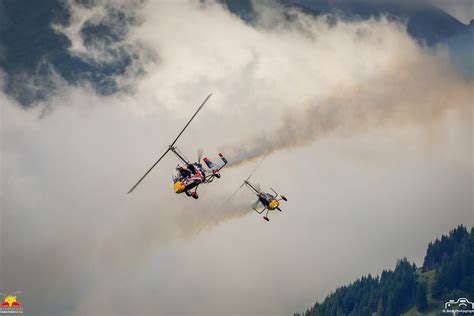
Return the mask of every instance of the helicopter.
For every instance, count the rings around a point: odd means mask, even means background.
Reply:
[[[173,189],[175,193],[179,194],[184,192],[187,196],[198,199],[197,189],[199,185],[211,183],[216,178],[221,178],[220,170],[226,166],[228,162],[221,152],[218,154],[223,163],[220,167],[216,165],[206,157],[202,158],[202,151],[198,151],[198,157],[197,162],[190,162],[182,152],[174,145],[182,134],[212,95],[213,94],[209,94],[196,111],[178,135],[165,151],[151,167],[127,193],[131,193],[151,171],[170,151],[174,153],[184,166],[178,164],[176,168],[176,175],[172,177],[173,183]],[[202,165],[201,160],[206,164],[207,170]]]
[[[274,194],[264,192],[261,190],[259,185],[253,184],[249,181],[250,175],[243,183],[240,187],[246,186],[253,193],[257,196],[258,200],[252,204],[252,209],[259,214],[262,214],[265,210],[266,212],[262,219],[269,221],[268,215],[269,211],[277,210],[282,211],[279,206],[281,200],[288,201],[287,197],[278,193],[272,188],[271,189]],[[264,208],[258,212],[257,208],[259,204],[262,204]]]
[[[274,195],[264,192],[263,193],[258,184],[252,184],[249,180],[252,176],[257,170],[264,161],[266,157],[265,155],[262,160],[257,164],[248,177],[244,181],[221,205],[217,210],[217,212],[204,223],[197,232],[199,234],[207,225],[215,220],[219,215],[222,211],[226,210],[226,207],[228,204],[244,186],[250,189],[252,193],[256,195],[258,200],[252,204],[252,209],[259,214],[262,214],[266,209],[266,212],[263,218],[268,222],[269,220],[268,215],[269,211],[277,209],[281,212],[280,205],[280,200],[288,201],[286,196],[279,194],[271,188],[274,193]],[[257,211],[258,204],[262,204],[264,207],[261,211]]]

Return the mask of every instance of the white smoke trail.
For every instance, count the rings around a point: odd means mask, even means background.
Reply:
[[[438,119],[451,111],[458,111],[468,115],[472,109],[472,93],[474,86],[472,82],[464,80],[461,76],[444,66],[448,57],[445,51],[423,56],[420,50],[420,54],[408,56],[408,58],[400,60],[395,64],[390,64],[372,79],[361,83],[353,83],[336,89],[335,94],[323,100],[308,101],[298,109],[289,109],[283,114],[281,126],[275,130],[270,127],[261,135],[237,145],[229,145],[223,148],[229,157],[230,166],[238,166],[243,163],[277,151],[306,145],[329,134],[350,135],[369,129],[387,126],[402,128],[406,126],[416,125],[420,126]]]

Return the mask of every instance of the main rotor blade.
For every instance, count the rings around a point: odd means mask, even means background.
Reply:
[[[213,93],[209,94],[191,118],[182,130],[178,135],[174,141],[172,142],[170,146],[173,146],[182,134],[184,131],[188,126],[194,118],[202,108],[204,105],[212,95],[212,94]]]
[[[132,192],[141,182],[150,172],[160,161],[170,150],[172,148],[168,148],[162,155],[151,167],[138,181],[127,193],[128,194]]]
[[[250,179],[252,175],[253,175],[263,162],[265,160],[266,156],[265,155],[262,159],[256,166],[252,171],[246,180],[247,182]]]

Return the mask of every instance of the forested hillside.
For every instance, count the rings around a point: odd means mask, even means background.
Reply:
[[[297,315],[311,316],[322,315],[399,315],[405,313],[411,315],[427,314],[441,311],[445,301],[462,297],[474,299],[474,228],[469,231],[463,226],[459,226],[446,235],[430,243],[425,256],[423,266],[418,268],[406,259],[399,260],[394,270],[383,271],[380,276],[365,276],[349,285],[338,288],[321,303],[317,303],[305,312]]]

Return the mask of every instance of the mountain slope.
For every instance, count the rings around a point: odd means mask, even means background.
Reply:
[[[474,299],[474,236],[474,228],[469,233],[464,226],[459,226],[446,235],[429,244],[422,268],[417,269],[415,265],[410,263],[405,259],[398,261],[395,269],[382,272],[381,276],[373,277],[369,275],[358,280],[349,285],[338,288],[321,303],[317,303],[303,314],[294,314],[308,316],[333,315],[434,315],[439,313],[443,308],[445,302],[451,299],[457,299],[461,297]]]
[[[406,21],[408,33],[419,41],[430,46],[443,42],[454,36],[466,31],[469,26],[462,23],[447,13],[425,2],[418,1],[398,0],[381,0],[377,1],[357,0],[348,1],[344,0],[279,0],[280,5],[288,9],[292,8],[302,10],[306,13],[316,15],[327,14],[336,15],[341,18],[347,20],[365,20],[373,17],[377,18],[383,15],[395,20]],[[259,17],[252,4],[250,0],[243,1],[235,0],[221,0],[227,7],[232,12],[240,17],[247,22],[251,22]]]
[[[100,7],[107,12],[100,18],[91,18],[81,25],[76,25],[81,36],[85,49],[93,51],[99,47],[110,58],[99,62],[71,52],[71,40],[52,26],[57,25],[65,28],[76,20],[69,8],[66,1],[56,0],[30,1],[26,0],[1,0],[0,5],[0,71],[5,74],[5,92],[27,107],[54,94],[64,84],[78,85],[87,82],[101,95],[113,94],[122,89],[117,79],[128,72],[138,76],[146,71],[138,61],[144,57],[129,43],[125,41],[129,29],[140,22],[136,17],[144,1],[139,0],[127,1],[127,11],[119,5],[109,5]],[[448,43],[453,61],[469,80],[474,78],[474,63],[471,57],[474,34],[472,26],[464,25],[445,12],[428,5],[408,5],[411,1],[382,0],[378,1],[356,0],[352,1],[340,0],[281,0],[267,3],[279,3],[286,12],[296,9],[312,15],[333,14],[345,19],[364,19],[386,15],[396,20],[407,21],[407,31],[420,42],[432,45],[439,43]],[[224,7],[247,23],[254,23],[259,17],[251,0],[214,0],[222,3]],[[97,9],[103,1],[77,0],[70,2],[84,10]]]
[[[54,0],[33,1],[21,0],[1,0],[0,5],[0,70],[6,73],[5,92],[15,98],[22,104],[26,106],[45,99],[56,91],[63,82],[74,85],[84,81],[90,82],[99,94],[106,95],[115,93],[118,89],[116,78],[127,71],[136,57],[127,50],[121,49],[123,45],[121,41],[125,38],[129,25],[134,25],[134,17],[130,12],[107,6],[108,14],[101,20],[86,22],[79,28],[84,40],[84,46],[88,49],[92,49],[97,45],[104,47],[112,47],[105,52],[111,56],[111,60],[96,62],[70,52],[71,42],[67,37],[54,29],[53,25],[66,26],[73,20],[66,1]],[[81,1],[84,10],[91,9],[98,4],[94,1]]]
[[[474,43],[474,25],[473,21],[467,26],[446,12],[433,6],[426,1],[400,0],[380,0],[376,1],[364,0],[277,0],[276,3],[282,7],[284,12],[290,12],[296,9],[309,15],[318,16],[325,14],[345,20],[350,21],[384,17],[394,21],[398,21],[406,24],[406,30],[408,34],[419,42],[422,46],[433,47],[441,44],[448,47],[451,60],[456,69],[468,80],[474,80],[474,61],[472,54]],[[230,11],[249,24],[256,24],[259,18],[259,13],[252,0],[218,0]],[[288,18],[291,19],[291,13]]]

